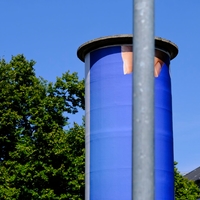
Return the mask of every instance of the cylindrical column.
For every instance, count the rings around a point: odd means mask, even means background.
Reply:
[[[134,9],[133,10],[133,32],[134,36],[133,45],[134,56],[133,59],[134,63],[133,98],[133,131],[132,135],[133,143],[133,153],[132,157],[133,161],[132,184],[133,189],[132,200],[139,200],[143,199],[148,200],[155,200],[155,188],[154,165],[154,122],[154,53],[154,47],[155,49],[154,40],[154,0],[133,0]]]
[[[86,76],[86,175],[86,200],[130,200],[132,187],[131,183],[132,175],[132,73],[135,69],[132,65],[132,35],[119,35],[115,36],[105,37],[89,41],[78,48],[78,57],[85,62]],[[170,200],[174,198],[173,155],[172,111],[171,104],[171,90],[169,68],[170,59],[174,59],[178,52],[177,46],[169,41],[159,38],[155,38],[155,57],[154,61],[155,87],[155,167],[156,197],[157,200],[164,199]]]

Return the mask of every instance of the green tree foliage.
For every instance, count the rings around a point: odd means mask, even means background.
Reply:
[[[196,199],[200,198],[200,190],[196,184],[192,181],[182,176],[176,167],[177,162],[176,164],[175,162],[174,173],[175,171],[175,199],[178,200],[198,200]]]
[[[37,78],[34,71],[34,61],[27,61],[23,55],[13,57],[8,64],[4,59],[0,60],[0,199],[17,200],[60,199],[66,199],[75,200],[84,199],[84,126],[80,126],[76,124],[71,128],[64,130],[68,122],[68,113],[76,113],[80,107],[84,109],[84,81],[79,81],[77,74],[68,72],[62,75],[62,77],[57,79],[55,83],[49,83],[41,78]]]

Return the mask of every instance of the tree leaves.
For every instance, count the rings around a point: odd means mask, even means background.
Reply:
[[[176,200],[195,200],[200,197],[200,190],[196,184],[192,181],[187,179],[182,176],[176,167],[177,162],[176,164],[175,162],[175,169],[174,167],[175,177],[175,194]]]
[[[76,124],[69,130],[63,130],[68,123],[68,113],[76,113],[79,107],[84,109],[84,81],[79,81],[76,73],[71,74],[67,72],[57,79],[56,83],[49,83],[43,79],[35,76],[34,67],[35,61],[27,61],[23,55],[19,55],[12,58],[8,64],[5,60],[0,60],[0,146],[0,199],[80,199],[84,199],[84,127]]]

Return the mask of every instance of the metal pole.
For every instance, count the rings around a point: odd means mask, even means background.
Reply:
[[[134,65],[133,90],[133,178],[132,182],[133,184],[133,189],[132,200],[154,200],[154,140],[154,54],[155,50],[154,43],[154,0],[134,0],[134,27],[133,31],[134,35],[133,44],[133,61]]]

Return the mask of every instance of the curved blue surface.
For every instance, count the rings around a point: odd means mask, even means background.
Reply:
[[[171,86],[171,81],[169,73],[169,68],[165,63],[158,78],[155,78],[155,174],[156,200],[162,199],[163,200],[174,200],[174,167],[173,146],[173,136],[172,113],[172,109]]]
[[[90,164],[89,168],[90,176],[90,200],[131,200],[132,156],[131,154],[132,150],[132,92],[132,74],[123,75],[123,65],[121,55],[121,46],[114,46],[97,50],[90,53],[90,71],[88,75],[90,78],[90,88],[89,97],[85,97],[90,100],[90,142]],[[164,65],[158,78],[155,78],[155,149],[156,199],[169,200],[174,199],[173,156],[173,144],[172,121],[171,90],[169,71],[168,66]]]

